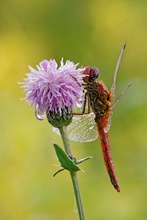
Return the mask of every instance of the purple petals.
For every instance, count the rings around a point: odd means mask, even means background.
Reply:
[[[26,94],[25,100],[26,100],[32,105],[37,106],[38,110],[42,112],[46,112],[47,110],[57,112],[61,112],[61,110],[66,108],[71,111],[74,108],[78,107],[82,103],[84,99],[83,94],[83,87],[82,85],[83,81],[83,77],[82,72],[85,68],[77,68],[78,64],[74,64],[72,61],[66,61],[65,65],[62,58],[59,69],[56,61],[51,59],[52,60],[44,60],[37,65],[37,70],[29,66],[30,73],[26,74],[27,76],[21,84],[23,89]]]

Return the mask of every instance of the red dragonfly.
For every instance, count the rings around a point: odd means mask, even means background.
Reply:
[[[110,92],[107,88],[102,82],[97,82],[96,80],[99,75],[99,70],[94,67],[86,67],[83,73],[84,77],[83,79],[85,83],[84,82],[85,96],[85,102],[83,108],[82,114],[78,114],[74,116],[71,124],[67,127],[67,131],[69,139],[79,142],[86,142],[95,140],[99,135],[101,146],[102,152],[106,169],[109,175],[112,184],[117,191],[120,192],[120,188],[118,182],[115,171],[110,148],[108,133],[110,126],[112,112],[115,106],[126,90],[130,85],[128,85],[115,101],[115,95],[116,83],[118,72],[124,51],[126,44],[124,44],[121,50],[117,63],[114,75],[113,83]],[[85,113],[86,104],[86,100],[89,100],[87,105],[88,109],[88,113]],[[90,107],[93,110],[90,114]]]

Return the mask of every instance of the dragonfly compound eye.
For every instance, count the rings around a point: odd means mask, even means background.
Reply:
[[[90,79],[93,80],[97,79],[99,75],[99,69],[95,67],[91,67],[90,70]]]

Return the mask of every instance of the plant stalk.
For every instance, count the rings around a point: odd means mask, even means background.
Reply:
[[[85,220],[83,207],[82,202],[80,190],[77,176],[77,173],[73,171],[69,171],[71,176],[73,186],[74,190],[75,197],[78,211],[79,219],[80,220]],[[72,157],[72,153],[70,148],[69,141],[67,137],[66,128],[64,125],[63,127],[59,128],[62,139],[64,146],[64,148],[67,154],[68,155]]]

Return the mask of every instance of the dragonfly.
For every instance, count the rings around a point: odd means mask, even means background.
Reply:
[[[112,184],[117,191],[120,192],[120,189],[113,162],[110,147],[108,132],[110,128],[111,122],[111,118],[114,108],[127,89],[130,85],[129,83],[119,96],[119,97],[115,99],[116,83],[119,70],[121,62],[126,45],[127,44],[123,44],[116,66],[112,85],[110,91],[106,87],[103,82],[98,82],[97,79],[99,75],[99,70],[95,67],[87,66],[83,72],[83,79],[84,83],[83,85],[85,92],[85,101],[83,105],[82,114],[75,113],[71,124],[67,128],[67,134],[69,139],[78,142],[90,142],[96,140],[99,136],[101,148],[105,166],[109,176]],[[86,105],[87,107],[87,113],[86,110]]]

